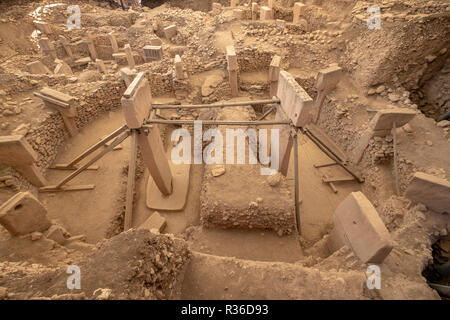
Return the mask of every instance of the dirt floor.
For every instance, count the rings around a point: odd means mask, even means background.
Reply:
[[[279,69],[287,71],[313,102],[307,125],[292,126],[299,145],[289,153],[287,174],[259,175],[265,164],[226,165],[189,163],[187,195],[181,210],[156,210],[148,205],[154,171],[142,147],[138,147],[134,190],[128,191],[132,138],[128,138],[93,164],[97,170],[85,170],[67,184],[71,186],[95,185],[90,190],[45,192],[23,172],[23,160],[0,144],[0,200],[0,299],[387,299],[448,299],[438,285],[449,288],[448,257],[450,156],[449,81],[450,6],[446,0],[366,1],[347,0],[329,1],[305,0],[299,21],[294,15],[293,1],[273,0],[272,19],[262,20],[259,9],[252,14],[250,1],[267,7],[267,0],[241,1],[236,9],[226,0],[184,1],[142,1],[143,6],[124,10],[114,1],[28,1],[0,2],[0,138],[22,137],[34,154],[35,170],[46,179],[46,185],[55,185],[75,170],[54,170],[55,165],[67,163],[125,124],[124,92],[138,73],[143,72],[153,99],[146,104],[209,104],[271,99],[272,74],[271,63],[275,55],[281,57]],[[378,226],[386,231],[392,251],[379,263],[365,262],[348,237],[344,246],[332,249],[338,209],[343,201],[360,191],[375,210]],[[145,118],[164,120],[210,120],[233,121],[280,120],[274,111],[265,115],[271,104],[233,108],[160,109]],[[20,192],[29,192],[35,206],[25,214],[45,211],[46,227],[17,234],[2,216],[9,199]],[[341,166],[314,167],[336,161],[306,134],[322,94],[317,85],[319,70],[340,66],[341,78],[325,95],[314,129],[362,180],[358,182]],[[355,158],[379,111],[399,109],[415,112],[412,120],[398,128],[370,136],[359,160]],[[423,203],[407,196],[417,171],[439,178],[446,187],[431,189],[432,202]],[[169,158],[178,141],[170,140],[176,130],[182,128],[193,134],[192,125],[158,124],[165,157]],[[381,268],[382,287],[371,291],[367,286],[367,268],[374,263]],[[84,285],[74,290],[65,287],[68,266],[79,266]],[[39,95],[45,87],[73,97],[70,103],[53,104]],[[367,7],[374,4],[381,8],[381,29],[367,28]],[[237,94],[233,94],[227,47],[235,47],[237,59]],[[81,12],[81,29],[68,29],[67,5],[78,5]],[[72,137],[62,116],[70,104],[77,113],[72,119],[78,132]],[[132,199],[130,230],[125,230],[127,199]],[[76,165],[81,166],[108,147],[104,145]],[[148,222],[159,215],[165,224],[149,227]],[[146,55],[149,44],[159,57],[153,60]],[[176,25],[176,33],[168,37],[167,26]],[[131,65],[126,48],[129,43],[135,66]],[[338,177],[344,180],[325,184],[325,178]],[[297,211],[295,201],[295,180],[299,189]],[[295,174],[295,152],[298,156],[298,178]],[[181,57],[181,71],[174,64]],[[217,126],[203,124],[203,131]]]

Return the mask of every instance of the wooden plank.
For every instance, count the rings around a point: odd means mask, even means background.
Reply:
[[[53,166],[48,169],[61,170],[76,170],[80,167],[76,166],[70,166],[67,164],[57,164]],[[88,170],[98,170],[99,168],[99,166],[98,165],[94,165],[87,168],[85,169]]]
[[[333,163],[319,164],[321,165],[314,164],[314,167],[317,168],[321,168],[333,166],[338,165],[336,162],[331,162]]]
[[[116,139],[113,144],[112,144],[82,166],[74,172],[62,180],[58,183],[57,187],[61,187],[68,182],[74,178],[91,165],[101,158],[110,151],[116,146],[121,143],[129,136],[129,132],[126,132],[121,136]]]
[[[353,177],[324,177],[322,178],[323,182],[327,183],[340,182],[350,181],[354,181],[356,179]]]
[[[126,201],[124,221],[124,231],[129,230],[132,226],[132,220],[133,208],[135,185],[136,164],[137,160],[137,132],[133,129],[131,137],[131,143],[130,158],[129,162],[127,184]]]
[[[72,191],[76,191],[91,190],[95,188],[95,185],[91,184],[87,184],[89,185],[81,185],[67,186],[57,187],[56,185],[43,187],[39,189],[39,192],[45,193],[50,192],[57,192]]]
[[[127,125],[123,125],[123,126],[119,128],[112,133],[101,140],[100,141],[89,148],[81,154],[76,157],[67,164],[67,167],[73,167],[74,165],[82,160],[90,154],[92,153],[104,145],[104,144],[113,139],[119,135],[127,129]]]

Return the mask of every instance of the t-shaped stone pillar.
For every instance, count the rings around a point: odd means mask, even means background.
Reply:
[[[93,34],[89,33],[85,41],[87,44],[90,56],[93,61],[94,61],[98,58],[97,53],[95,46],[95,37]]]
[[[128,66],[131,70],[135,68],[135,61],[133,55],[133,53],[129,44],[126,44],[124,48],[124,52],[125,51],[128,64]]]
[[[239,96],[238,95],[238,72],[239,68],[238,66],[238,62],[234,46],[226,46],[227,61],[229,76],[229,81],[231,89],[231,93],[233,97]]]
[[[0,164],[5,164],[14,168],[24,176],[29,181],[34,185],[38,187],[42,187],[46,185],[46,180],[34,163],[39,159],[36,153],[22,135],[15,135],[11,136],[0,136]]]
[[[294,5],[293,12],[293,22],[294,24],[298,24],[302,18],[304,14],[306,7],[306,5],[300,2],[296,2]]]
[[[66,38],[64,36],[60,35],[59,38],[59,40],[61,44],[64,48],[66,52],[67,55],[71,58],[73,58],[73,55],[70,44]]]
[[[165,195],[170,195],[172,192],[172,175],[168,160],[166,157],[158,126],[154,126],[147,132],[141,128],[138,134],[138,144],[142,154],[143,160],[160,192]],[[125,92],[122,98],[122,102],[123,110],[127,125],[131,129],[140,129],[148,117],[151,110],[152,96],[149,82],[145,77],[145,73],[140,72],[135,78]]]
[[[253,2],[251,6],[252,18],[253,22],[254,21],[258,19],[258,15],[260,8],[258,3],[254,2]]]
[[[57,58],[56,51],[53,44],[48,38],[44,37],[38,40],[39,44],[39,45],[41,48],[42,52],[44,55],[48,55],[54,59],[56,59]]]
[[[276,54],[273,58],[269,67],[269,72],[270,92],[270,96],[272,97],[277,95],[278,84],[279,76],[280,71],[281,57],[277,55]]]
[[[117,53],[119,52],[119,48],[114,34],[115,33],[111,32],[107,34],[110,41],[112,50],[113,53]]]
[[[75,118],[77,114],[76,108],[74,104],[75,98],[71,96],[49,88],[43,88],[39,93],[35,92],[34,95],[43,100],[44,104],[48,107],[52,109],[57,110],[61,115],[68,131],[70,136],[75,136],[78,132],[75,122]]]

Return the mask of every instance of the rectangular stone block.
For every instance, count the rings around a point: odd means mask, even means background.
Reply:
[[[136,72],[134,72],[127,67],[120,69],[120,71],[122,80],[124,81],[128,88],[136,76]]]
[[[144,53],[144,57],[146,62],[157,61],[161,60],[163,55],[162,46],[158,46],[148,45],[146,47],[145,45],[143,49]]]
[[[44,38],[39,39],[39,41],[38,42],[41,49],[43,55],[48,55],[54,59],[56,59],[57,58],[56,51],[53,44],[49,39],[44,37]]]
[[[130,69],[134,69],[135,65],[135,61],[133,55],[133,53],[129,44],[127,44],[124,46],[124,50],[126,55],[128,66]]]
[[[121,100],[122,105],[125,119],[128,127],[132,129],[141,128],[145,120],[148,116],[150,112],[151,108],[152,98],[150,86],[148,81],[145,77],[145,73],[140,72],[134,79],[128,87],[123,96]]]
[[[36,61],[27,64],[27,69],[29,73],[36,74],[51,74],[51,71],[40,61]]]
[[[217,14],[221,13],[222,9],[222,5],[219,3],[214,2],[213,4],[212,2],[212,12],[215,14]]]
[[[277,19],[276,21],[276,25],[280,28],[285,28],[286,22],[286,21],[281,19]]]
[[[43,33],[47,35],[50,35],[52,33],[52,29],[50,25],[47,23],[40,21],[34,21],[33,23],[36,28],[37,29]]]
[[[100,59],[96,59],[96,64],[98,69],[101,73],[106,74],[107,72],[107,70],[105,66],[104,61]]]
[[[229,76],[229,82],[231,89],[231,93],[232,97],[237,97],[239,92],[238,77],[238,71],[236,70],[228,70]]]
[[[126,65],[127,63],[127,55],[125,53],[119,52],[120,53],[115,53],[111,56],[113,56],[113,58],[118,65]]]
[[[238,70],[239,66],[238,67],[238,62],[237,57],[234,46],[227,46],[226,49],[227,62],[228,66],[228,70]]]
[[[252,20],[257,20],[258,18],[258,13],[260,10],[259,4],[255,2],[253,2],[251,7],[252,13]]]
[[[61,74],[69,76],[69,75],[73,75],[72,69],[70,67],[65,61],[58,59],[54,60],[57,64],[56,68],[55,66],[54,74]]]
[[[294,2],[293,15],[293,23],[295,24],[299,23],[300,20],[304,14],[304,13],[306,6],[306,5],[300,2],[296,2],[295,4]]]
[[[377,211],[363,193],[359,192],[353,192],[338,206],[334,213],[334,229],[330,241],[334,242],[328,247],[340,248],[345,244],[352,249],[357,257],[364,263],[368,263],[381,264],[393,249],[391,237],[383,222],[379,216]]]
[[[162,46],[162,41],[161,39],[156,37],[157,38],[154,38],[150,39],[150,45],[153,46]]]
[[[177,26],[175,25],[171,25],[165,28],[164,29],[164,33],[166,38],[169,39],[173,38],[177,33]]]
[[[399,128],[403,126],[412,120],[416,116],[416,112],[410,109],[404,108],[396,108],[392,109],[386,109],[378,111],[374,117],[368,127],[375,131],[380,130],[391,130],[395,121],[396,127]]]
[[[110,41],[112,49],[113,54],[114,53],[118,53],[119,52],[119,48],[114,34],[115,33],[112,32],[108,33],[108,37]]]
[[[235,19],[239,20],[243,20],[245,18],[245,14],[244,10],[240,9],[234,9],[233,11],[233,15]]]
[[[279,76],[277,96],[281,101],[281,106],[287,115],[293,122],[295,126],[301,127],[307,124],[310,120],[310,113],[313,107],[313,99],[308,94],[296,81],[292,75],[282,69]]]
[[[138,227],[138,229],[145,229],[151,231],[156,229],[159,233],[163,232],[167,224],[165,218],[161,216],[158,212],[154,212],[147,220]]]
[[[317,76],[316,81],[316,88],[320,91],[328,91],[334,89],[340,80],[342,75],[342,70],[340,67],[336,66],[331,66],[331,67],[324,69],[320,70]]]
[[[416,172],[406,191],[405,196],[414,202],[423,204],[432,210],[441,213],[450,213],[450,182],[446,180],[421,172]]]
[[[272,9],[266,6],[261,6],[260,13],[260,19],[261,21],[265,21],[273,19],[273,13]]]
[[[178,55],[176,55],[174,59],[174,63],[175,75],[176,79],[183,79],[185,78],[184,73],[183,63],[181,57]]]
[[[81,67],[79,66],[84,66],[89,64],[91,62],[91,58],[89,57],[84,57],[86,58],[81,58],[75,61],[75,65]]]
[[[23,135],[13,135],[11,136],[0,136],[0,163],[12,166],[15,165],[31,165],[36,161],[38,157],[36,153],[28,143]]]
[[[277,55],[276,54],[273,58],[269,67],[269,80],[272,81],[278,81],[279,79],[280,68],[281,62],[281,57]]]
[[[272,9],[273,9],[274,5],[274,0],[268,0],[268,5],[267,6]]]
[[[95,45],[95,35],[91,33],[88,33],[86,40],[85,38],[86,45],[87,43],[89,53],[92,60],[95,61],[97,58],[98,57],[97,52]]]
[[[59,40],[62,46],[63,46],[65,50],[67,55],[71,58],[73,57],[73,55],[70,43],[69,42],[64,36],[60,35],[59,36]]]
[[[0,224],[8,230],[13,235],[23,235],[35,232],[41,232],[47,229],[52,225],[46,215],[47,212],[44,206],[29,192],[19,192],[3,204],[0,208]]]

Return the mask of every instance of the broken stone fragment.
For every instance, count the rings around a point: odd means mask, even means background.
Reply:
[[[0,300],[4,300],[8,298],[8,289],[5,287],[0,287]]]
[[[450,182],[446,180],[421,172],[416,172],[414,175],[412,180],[406,191],[405,196],[414,202],[421,203],[432,210],[441,213],[450,212]]]
[[[275,187],[279,185],[281,180],[281,175],[279,173],[275,173],[277,174],[270,175],[267,177],[267,181],[270,186]]]
[[[35,232],[31,233],[31,239],[32,241],[36,241],[41,239],[43,235],[41,232]]]
[[[151,232],[155,233],[159,233],[163,232],[167,224],[166,219],[159,214],[160,213],[155,211],[145,222],[138,227],[138,229],[145,229],[150,231]]]
[[[51,223],[46,216],[47,212],[44,206],[29,192],[19,192],[3,204],[0,208],[0,224],[4,226],[12,235],[25,235],[37,231],[41,232],[50,227]]]
[[[95,296],[95,300],[108,300],[111,298],[112,294],[112,290],[110,289],[97,288],[93,293],[93,296]]]
[[[65,234],[68,232],[62,227],[58,225],[52,225],[45,234],[47,238],[56,242],[61,245],[65,244],[66,240]]]
[[[224,174],[226,171],[225,167],[222,164],[221,166],[217,166],[215,167],[211,170],[212,174],[214,177],[218,177]]]

